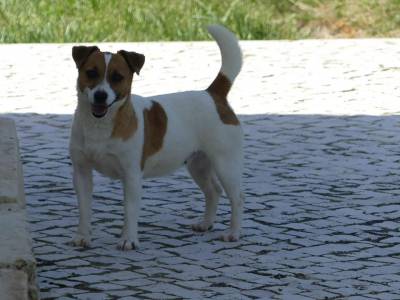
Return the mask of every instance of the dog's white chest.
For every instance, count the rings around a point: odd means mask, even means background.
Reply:
[[[94,168],[99,172],[106,176],[113,178],[121,178],[123,173],[122,165],[120,159],[114,146],[109,142],[94,142],[89,140],[85,143],[84,150],[85,155],[90,161]]]

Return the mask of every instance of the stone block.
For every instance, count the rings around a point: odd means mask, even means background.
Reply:
[[[7,269],[0,269],[0,294],[2,300],[28,300],[29,298],[28,280],[27,275],[25,272],[19,270]]]
[[[22,166],[20,160],[17,134],[15,124],[13,120],[5,118],[0,118],[0,204],[5,203],[18,203],[21,207],[25,207],[25,202]]]
[[[17,204],[2,204],[0,207],[0,228],[2,228],[0,238],[1,236],[0,251],[0,271],[7,270],[18,270],[25,273],[27,277],[27,284],[29,289],[29,293],[33,296],[29,299],[37,299],[36,284],[36,261],[32,253],[32,245],[29,233],[26,226],[26,217],[25,210],[20,208]]]

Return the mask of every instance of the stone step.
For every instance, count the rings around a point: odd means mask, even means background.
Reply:
[[[23,182],[22,167],[19,154],[18,141],[15,124],[13,120],[5,118],[0,118],[0,204],[5,203],[17,203],[22,207],[26,206],[25,205],[24,187]]]
[[[24,272],[19,270],[5,269],[0,269],[0,294],[2,300],[16,300],[14,299],[23,300],[29,300],[28,295],[29,295],[27,283],[28,281],[27,274]]]
[[[39,298],[36,282],[36,261],[32,252],[32,244],[28,228],[25,206],[25,200],[23,184],[23,175],[19,152],[18,141],[16,131],[15,124],[11,119],[0,118],[0,229],[0,291],[1,299],[26,299],[35,300]]]

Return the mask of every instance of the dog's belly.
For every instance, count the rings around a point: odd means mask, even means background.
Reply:
[[[183,165],[184,161],[175,161],[169,160],[169,161],[157,159],[156,157],[148,159],[148,160],[144,169],[143,176],[145,178],[158,177],[167,175],[173,172],[179,168]]]
[[[95,149],[86,149],[86,157],[88,157],[94,169],[100,173],[106,176],[114,179],[118,179],[122,178],[123,170],[120,161],[116,155],[112,153],[105,151],[99,148]]]
[[[120,168],[118,163],[113,156],[104,155],[106,156],[99,157],[92,161],[93,166],[95,170],[104,175],[111,178],[116,179],[120,179],[122,176],[121,168]]]
[[[176,170],[183,166],[186,160],[190,155],[194,151],[190,149],[184,149],[187,151],[182,151],[182,149],[175,149],[173,152],[169,149],[164,149],[157,153],[147,159],[145,165],[143,172],[143,176],[144,178],[164,176],[170,174]]]

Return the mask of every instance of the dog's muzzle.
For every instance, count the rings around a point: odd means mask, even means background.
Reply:
[[[102,117],[106,114],[108,110],[108,106],[105,104],[92,104],[91,107],[93,116],[97,118],[101,118]]]
[[[108,105],[105,103],[95,103],[91,104],[91,108],[93,116],[97,118],[100,118],[106,115],[107,112],[109,107],[111,107],[114,103],[118,101],[118,98],[116,98],[113,102]]]

